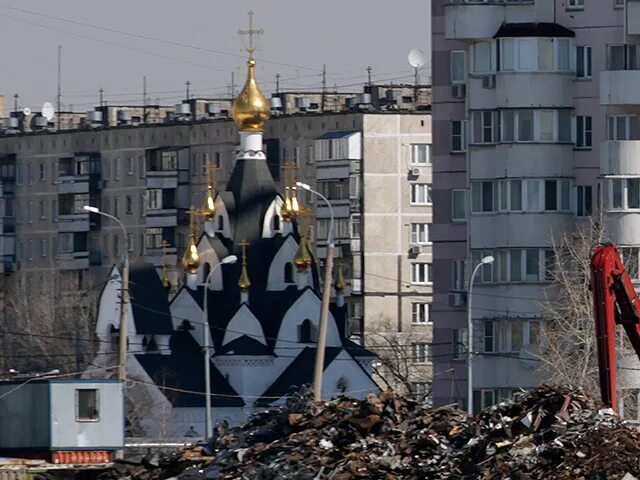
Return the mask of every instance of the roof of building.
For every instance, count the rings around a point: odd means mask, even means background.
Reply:
[[[136,264],[131,267],[130,272],[129,287],[136,332],[140,334],[149,334],[168,335],[172,333],[173,329],[167,293],[153,265],[149,264]]]
[[[318,137],[317,136],[317,140],[322,140],[335,139],[344,138],[350,136],[354,134],[360,133],[360,131],[356,130],[353,130],[349,131],[336,131],[328,132]]]
[[[137,359],[154,383],[161,389],[168,387],[162,390],[167,399],[176,407],[205,407],[205,401],[204,368],[201,348],[189,332],[178,330],[172,336],[170,341],[171,355],[159,354],[145,354],[135,355]],[[212,362],[210,369],[210,374],[212,398],[212,407],[242,407],[246,404]],[[185,390],[190,392],[183,392],[177,390]]]
[[[542,22],[538,23],[504,23],[493,37],[495,38],[508,37],[575,37],[575,32],[567,28],[555,23]]]
[[[265,407],[283,397],[294,392],[302,386],[308,384],[312,384],[316,353],[316,348],[310,347],[306,347],[302,351],[272,384],[256,402],[256,406]],[[325,357],[323,370],[344,350],[340,347],[327,347],[325,350]]]

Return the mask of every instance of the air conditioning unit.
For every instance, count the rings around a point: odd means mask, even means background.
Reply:
[[[419,255],[422,251],[422,247],[419,245],[412,245],[409,250],[410,255]]]
[[[451,88],[451,94],[452,98],[464,98],[466,95],[466,85],[462,84],[458,84],[456,85],[452,85]]]
[[[414,177],[420,176],[421,174],[421,169],[418,167],[412,167],[410,170],[411,175]]]
[[[496,85],[496,79],[495,75],[486,75],[482,77],[482,84],[483,88],[488,89],[495,89]]]
[[[449,294],[449,306],[456,307],[460,307],[465,305],[466,303],[466,292],[453,292]]]

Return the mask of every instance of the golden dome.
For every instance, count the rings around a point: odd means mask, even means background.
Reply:
[[[248,73],[247,80],[243,89],[233,103],[232,110],[232,116],[235,122],[242,131],[261,131],[269,116],[270,109],[267,100],[260,90],[256,82],[254,72],[255,62],[252,58],[247,61],[248,67]]]
[[[251,284],[246,266],[247,265],[243,263],[240,277],[238,281],[238,286],[241,290],[242,291],[247,292]]]
[[[198,269],[200,264],[200,260],[199,256],[195,242],[195,239],[192,235],[190,244],[185,253],[183,257],[183,264],[185,269],[187,273],[191,274],[195,274]]]
[[[337,273],[337,277],[335,283],[335,287],[336,291],[340,292],[344,290],[345,286],[345,283],[343,270],[342,265],[342,261],[339,260],[338,263]]]
[[[213,195],[213,189],[210,187],[208,187],[207,195],[206,199],[203,213],[207,221],[213,221],[215,216],[215,203]]]
[[[312,262],[311,256],[308,249],[308,245],[306,239],[303,234],[300,239],[299,247],[294,258],[294,262],[299,272],[305,272]]]

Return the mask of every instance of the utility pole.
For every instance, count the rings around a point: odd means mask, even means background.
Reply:
[[[57,116],[58,130],[60,130],[61,124],[61,114],[60,116],[61,108],[61,67],[62,59],[61,61],[62,51],[62,46],[58,44],[58,70],[57,72],[58,76],[57,81],[58,79],[57,94]]]
[[[147,81],[146,76],[147,75],[143,76],[143,123],[146,124],[147,122]]]
[[[326,64],[323,64],[322,81],[322,86],[321,107],[321,112],[323,112],[323,114],[325,110],[326,94]]]
[[[414,70],[414,108],[415,108],[417,104],[418,94],[418,67],[415,67]]]
[[[276,94],[279,94],[280,76],[280,75],[278,72],[276,75]]]

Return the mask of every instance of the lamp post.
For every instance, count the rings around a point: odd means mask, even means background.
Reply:
[[[327,204],[330,214],[330,222],[328,236],[327,254],[325,268],[325,276],[318,338],[314,372],[314,401],[320,401],[321,399],[323,372],[325,357],[326,340],[328,324],[328,318],[332,277],[334,246],[334,213],[332,205],[326,197],[320,193],[314,190],[307,184],[300,182],[296,182],[297,186],[312,193],[320,198]]]
[[[210,328],[208,320],[208,296],[207,291],[209,283],[213,273],[223,264],[232,264],[237,262],[238,258],[234,255],[230,255],[225,257],[211,269],[204,282],[201,286],[203,286],[204,305],[203,312],[203,333],[204,337],[203,346],[204,361],[205,389],[205,409],[205,441],[212,437],[211,406],[211,390],[209,353],[210,347]]]
[[[478,270],[485,265],[494,263],[495,260],[493,256],[489,255],[482,258],[478,264],[474,267],[469,281],[468,298],[468,318],[467,322],[468,336],[467,340],[468,372],[468,388],[467,411],[471,416],[473,413],[473,330],[472,307],[472,297],[473,281]]]
[[[118,224],[122,230],[123,234],[124,255],[120,307],[120,324],[119,347],[118,377],[120,381],[124,383],[126,379],[127,349],[128,319],[129,297],[129,275],[128,238],[127,231],[123,223],[117,218],[107,213],[100,211],[97,207],[89,206],[84,206],[83,209],[88,212],[100,215],[109,218]]]

